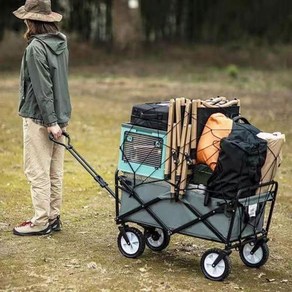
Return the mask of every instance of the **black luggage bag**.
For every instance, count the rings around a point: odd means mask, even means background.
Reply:
[[[134,105],[132,109],[131,118],[131,124],[144,127],[149,128],[167,131],[168,123],[169,102],[160,102],[158,103],[149,103]]]

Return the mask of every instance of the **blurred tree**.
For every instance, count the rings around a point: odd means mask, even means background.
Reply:
[[[65,27],[69,32],[73,32],[77,34],[79,38],[83,41],[91,41],[94,43],[102,42],[106,42],[110,41],[112,36],[111,29],[111,18],[112,0],[88,0],[84,1],[74,0],[59,0],[62,4],[64,12],[64,17]]]
[[[138,49],[140,47],[142,39],[141,18],[138,0],[113,0],[112,15],[113,44],[116,49],[123,50],[127,49],[134,50]]]
[[[72,31],[76,31],[81,39],[84,40],[90,40],[91,30],[92,12],[94,4],[95,4],[93,0],[82,1],[76,0],[70,0],[70,4],[69,9],[70,9],[69,24],[69,29]]]
[[[146,39],[148,41],[155,41],[165,39],[170,35],[171,25],[169,25],[169,21],[168,17],[172,17],[171,12],[170,14],[173,3],[173,1],[157,0],[141,0],[141,11]]]
[[[13,16],[12,12],[22,5],[23,5],[24,1],[20,0],[12,0],[14,1],[6,0],[1,0],[0,7],[0,42],[3,37],[6,29],[11,29],[17,31],[19,31],[22,26],[23,28],[23,23],[22,23]]]

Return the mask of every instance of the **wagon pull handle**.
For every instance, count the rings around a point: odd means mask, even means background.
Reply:
[[[112,197],[116,198],[116,196],[114,192],[110,189],[106,181],[103,180],[103,179],[89,164],[74,148],[71,144],[71,140],[69,135],[66,131],[62,131],[62,135],[66,137],[67,139],[67,144],[60,142],[55,139],[51,133],[49,135],[49,139],[53,142],[66,148],[70,153],[83,167],[94,179],[101,187],[106,189]]]
[[[62,130],[62,135],[66,137],[67,139],[67,144],[57,141],[52,134],[51,132],[49,135],[49,139],[53,142],[64,147],[68,150],[73,148],[73,146],[71,144],[71,140],[70,136],[67,132],[63,131]]]

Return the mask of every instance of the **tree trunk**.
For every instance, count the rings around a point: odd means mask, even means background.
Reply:
[[[112,14],[112,18],[113,40],[114,48],[118,50],[128,50],[134,52],[140,48],[142,40],[142,24],[140,11],[140,7],[130,8],[129,1],[127,0],[113,0]],[[139,5],[139,1],[137,0],[137,1]]]

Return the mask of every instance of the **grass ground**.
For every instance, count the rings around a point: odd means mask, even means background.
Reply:
[[[64,228],[62,232],[43,237],[25,238],[13,236],[11,231],[14,226],[33,215],[28,185],[22,171],[22,141],[21,120],[17,115],[18,75],[16,71],[1,72],[0,77],[0,162],[0,291],[270,291],[292,291],[292,266],[291,253],[292,235],[291,231],[292,217],[291,177],[292,173],[292,109],[291,102],[292,88],[291,69],[287,68],[272,70],[265,70],[237,67],[235,76],[229,67],[212,67],[196,66],[195,62],[184,60],[133,59],[104,61],[94,66],[89,63],[71,68],[70,81],[73,109],[72,121],[68,130],[71,135],[73,144],[111,186],[118,159],[120,124],[129,121],[132,104],[164,100],[181,96],[204,99],[217,95],[241,98],[241,113],[255,125],[265,131],[280,131],[286,134],[287,141],[284,147],[284,159],[277,176],[280,186],[279,194],[270,231],[270,259],[264,267],[255,270],[244,267],[236,251],[231,254],[232,271],[228,279],[223,282],[212,282],[205,279],[200,270],[199,264],[202,253],[209,248],[218,245],[191,237],[176,235],[172,237],[169,247],[161,253],[155,253],[147,249],[139,259],[129,260],[119,253],[116,242],[118,231],[114,221],[114,201],[105,191],[101,189],[74,159],[67,152],[65,166],[64,199],[62,217]]]

